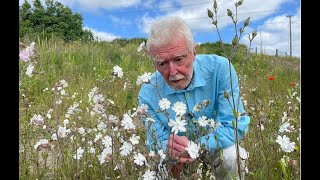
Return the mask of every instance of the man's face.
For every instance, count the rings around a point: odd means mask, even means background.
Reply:
[[[162,46],[153,47],[151,51],[152,54],[155,59],[156,67],[163,77],[168,85],[176,90],[180,89],[184,89],[188,86],[191,81],[193,72],[193,63],[195,58],[196,52],[196,47],[194,47],[194,51],[192,55],[187,47],[186,41],[182,37],[172,41],[170,44]]]

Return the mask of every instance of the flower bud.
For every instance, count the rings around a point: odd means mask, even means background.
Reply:
[[[224,91],[224,96],[226,99],[230,99],[228,98],[230,97],[228,92],[225,90]]]
[[[237,4],[238,4],[238,6],[242,5],[242,4],[244,0],[239,0]]]
[[[217,21],[212,21],[212,24],[217,25]]]
[[[217,1],[215,0],[214,3],[213,9],[214,8],[216,11],[217,7]]]
[[[254,31],[252,34],[252,39],[257,35],[257,31]]]
[[[211,10],[207,9],[208,11],[207,10],[208,14],[208,17],[213,18],[213,12],[212,14]]]
[[[238,44],[238,39],[237,34],[233,39],[232,41],[232,45],[235,46]]]
[[[249,24],[250,17],[248,17],[244,22],[244,27],[248,26]]]
[[[227,15],[231,17],[233,14],[231,10],[229,9],[227,9]]]

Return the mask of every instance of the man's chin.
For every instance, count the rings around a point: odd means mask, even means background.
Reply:
[[[175,82],[170,82],[169,85],[170,87],[176,90],[182,90],[187,88],[188,84],[184,82],[174,83]]]

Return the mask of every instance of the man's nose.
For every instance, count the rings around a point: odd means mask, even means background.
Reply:
[[[175,75],[176,75],[178,71],[177,70],[177,65],[171,61],[169,63],[170,76]]]

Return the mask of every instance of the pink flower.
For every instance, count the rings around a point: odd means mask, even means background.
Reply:
[[[22,61],[27,62],[29,59],[30,55],[29,50],[25,49],[24,49],[20,51],[19,56]]]

